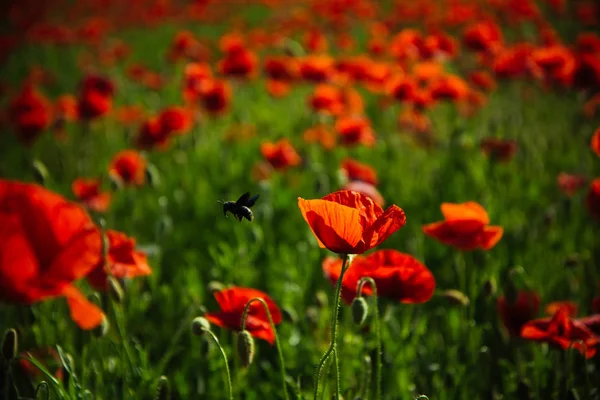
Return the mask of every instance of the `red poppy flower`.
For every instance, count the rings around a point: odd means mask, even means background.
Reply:
[[[88,75],[82,81],[80,85],[80,90],[78,102],[78,111],[81,118],[87,120],[96,118],[107,114],[112,108],[112,100],[115,90],[113,83],[106,78],[100,76]]]
[[[565,173],[560,173],[557,178],[557,182],[559,187],[562,192],[568,196],[572,196],[573,195],[586,184],[587,180],[585,176],[569,174]]]
[[[560,310],[564,310],[569,317],[575,317],[578,312],[578,308],[577,304],[571,301],[555,301],[547,304],[545,309],[545,313],[552,316]]]
[[[321,112],[333,115],[338,115],[343,112],[344,108],[343,99],[339,89],[334,86],[325,84],[322,84],[315,86],[312,95],[310,95],[308,103],[315,112]]]
[[[326,150],[332,150],[335,148],[337,140],[336,134],[330,128],[330,127],[324,124],[319,124],[315,126],[307,129],[304,133],[303,138],[306,143],[318,143]]]
[[[202,105],[205,111],[211,114],[216,115],[226,112],[231,102],[231,88],[227,81],[214,79],[211,79],[206,81],[201,85],[199,93]]]
[[[50,104],[46,97],[39,92],[32,86],[26,85],[18,96],[13,99],[8,108],[8,116],[10,123],[14,126],[15,132],[20,142],[26,145],[31,145],[39,136],[46,129],[50,126],[52,117]]]
[[[89,179],[81,178],[75,180],[72,184],[72,190],[76,198],[88,208],[97,212],[105,212],[109,207],[111,199],[111,193],[102,193],[100,187],[101,183],[100,179]]]
[[[588,210],[593,217],[600,220],[600,177],[591,182],[589,190],[586,196],[586,205]]]
[[[157,148],[162,149],[166,148],[170,136],[168,131],[164,129],[158,117],[153,117],[142,123],[137,136],[135,140],[136,146],[142,149],[146,149]]]
[[[561,45],[554,45],[552,46],[539,48],[534,50],[531,54],[531,59],[534,64],[541,72],[542,78],[549,82],[555,82],[566,85],[570,84],[576,65],[575,58],[569,49]]]
[[[273,56],[265,58],[264,69],[267,76],[273,80],[289,82],[297,78],[298,72],[298,65],[296,61],[293,57],[283,56]]]
[[[367,256],[356,256],[346,271],[342,284],[342,298],[349,305],[356,296],[359,280],[364,277],[371,277],[376,283],[378,296],[394,299],[402,303],[422,303],[428,301],[432,296],[436,285],[433,274],[421,263],[410,255],[394,250],[379,250]],[[337,282],[341,273],[342,259],[327,256],[322,265],[325,275],[334,286]],[[372,288],[368,284],[363,287],[362,295],[372,295]]]
[[[250,78],[255,74],[258,66],[258,57],[251,51],[243,48],[235,51],[228,52],[222,60],[218,63],[219,70],[223,75],[244,78]]]
[[[330,80],[333,76],[334,72],[334,61],[331,57],[324,55],[306,56],[301,62],[300,67],[300,76],[307,81],[318,82],[322,82]]]
[[[488,72],[484,71],[475,71],[469,74],[469,80],[476,86],[482,90],[487,91],[491,91],[495,89],[497,85],[494,79]]]
[[[29,304],[59,296],[67,297],[72,319],[83,329],[90,329],[99,325],[104,317],[100,309],[88,301],[72,283],[87,275],[101,259],[102,241],[97,229],[90,218],[81,207],[37,185],[4,180],[0,180],[0,300],[18,303]]]
[[[496,55],[492,63],[493,70],[496,76],[503,78],[515,78],[524,76],[530,72],[531,57],[530,56],[533,50],[533,46],[528,43],[522,43],[509,48],[501,49]]]
[[[435,100],[444,100],[457,101],[466,98],[470,91],[468,84],[461,78],[455,75],[447,75],[433,82],[430,88],[431,97]]]
[[[363,145],[368,146],[374,145],[376,140],[374,132],[367,118],[365,117],[351,117],[341,117],[336,120],[335,129],[341,139],[341,143],[347,146]]]
[[[189,132],[193,123],[193,116],[191,111],[183,107],[177,106],[171,106],[162,110],[158,116],[159,123],[162,129],[167,135],[174,134],[180,135]]]
[[[110,176],[127,185],[142,185],[145,181],[146,161],[136,150],[124,150],[115,155],[110,164],[109,171]]]
[[[346,177],[351,181],[359,180],[374,185],[378,185],[378,180],[377,173],[374,168],[369,165],[365,164],[349,158],[345,158],[341,164],[341,168]]]
[[[395,205],[390,206],[385,211],[370,198],[363,194],[351,191],[342,190],[329,194],[321,199],[313,200],[298,199],[298,204],[303,216],[317,239],[320,247],[341,254],[362,254],[368,250],[377,246],[405,224],[406,218],[403,210]]]
[[[519,291],[516,299],[513,304],[503,296],[497,297],[497,309],[504,325],[511,336],[519,336],[523,325],[529,321],[535,318],[538,312],[540,304],[540,299],[537,293],[533,291]]]
[[[372,199],[377,204],[381,207],[385,207],[385,201],[383,197],[379,192],[375,186],[369,183],[356,180],[358,181],[351,181],[346,183],[342,188],[344,190],[354,191],[365,195]]]
[[[118,109],[116,111],[115,119],[123,125],[125,126],[129,126],[133,124],[137,123],[143,118],[145,113],[143,109],[139,106],[135,105],[129,106],[122,106]]]
[[[464,251],[473,250],[477,248],[481,248],[485,250],[489,250],[495,246],[501,238],[503,234],[503,228],[499,226],[489,226],[489,218],[487,213],[483,207],[475,202],[471,201],[459,204],[451,203],[442,203],[441,210],[446,220],[426,225],[422,228],[425,234],[434,238],[444,244],[453,246]]]
[[[184,69],[183,90],[183,96],[186,102],[191,102],[196,101],[200,96],[201,89],[204,83],[212,81],[212,72],[210,66],[205,63],[188,63]]]
[[[275,302],[264,292],[252,288],[233,287],[213,293],[222,311],[211,313],[206,313],[205,316],[210,322],[218,326],[234,330],[241,330],[242,317],[243,311],[248,301],[254,298],[262,298],[266,302],[272,317],[274,324],[279,324],[282,320],[281,312]],[[267,314],[262,304],[258,302],[253,302],[249,309],[246,324],[246,328],[253,337],[265,340],[271,344],[275,344],[275,334],[270,326]]]
[[[327,51],[328,45],[327,39],[323,33],[316,29],[312,29],[304,33],[304,39],[303,37],[304,47],[310,52],[320,52]]]
[[[387,82],[386,89],[389,95],[395,99],[401,102],[410,102],[414,97],[418,89],[417,82],[413,78],[404,76],[394,78]]]
[[[517,142],[513,140],[495,138],[491,137],[489,138],[485,138],[481,141],[480,146],[481,150],[489,157],[491,157],[495,161],[503,162],[507,162],[511,160],[514,156],[518,148]]]
[[[282,139],[276,143],[266,142],[261,145],[260,151],[264,158],[276,169],[283,170],[300,164],[301,158],[292,145],[287,139]]]
[[[591,148],[600,158],[600,128],[598,128],[594,133],[591,140]]]
[[[285,81],[274,80],[269,78],[265,83],[267,91],[272,97],[276,98],[280,98],[285,96],[289,94],[292,88],[291,84]]]
[[[106,233],[108,241],[108,248],[107,259],[100,262],[86,278],[91,285],[97,290],[107,290],[107,269],[111,276],[118,278],[131,278],[149,275],[153,272],[147,263],[147,258],[145,254],[135,250],[136,243],[135,239],[128,237],[123,233],[109,229]]]
[[[481,22],[477,22],[467,27],[463,34],[463,44],[470,49],[477,52],[492,52],[498,49],[503,44],[503,38],[501,30],[494,22],[488,21]]]
[[[597,33],[589,32],[584,32],[578,34],[575,46],[579,54],[600,54],[600,37]]]
[[[587,326],[576,320],[571,319],[565,309],[560,309],[553,317],[534,320],[527,323],[521,328],[521,337],[525,339],[534,341],[545,342],[565,350],[572,347],[578,350],[587,358],[592,358],[596,352],[596,347],[600,340]],[[586,345],[584,347],[581,342]]]
[[[600,337],[600,314],[594,314],[596,315],[592,315],[585,317],[577,319],[576,321],[582,324],[588,328],[590,330],[599,337]]]
[[[56,117],[64,121],[70,121],[68,122],[77,121],[78,117],[77,99],[73,95],[67,94],[58,97],[55,101],[54,106],[54,113]]]

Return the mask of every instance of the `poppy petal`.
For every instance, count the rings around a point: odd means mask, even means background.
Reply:
[[[404,211],[396,205],[392,205],[382,214],[377,219],[366,231],[364,237],[365,242],[368,248],[372,248],[377,246],[380,244],[392,234],[406,224],[406,217]]]
[[[477,203],[472,201],[459,204],[451,203],[442,203],[441,208],[442,213],[446,221],[461,220],[470,219],[479,221],[486,226],[490,221],[487,213],[483,207]]]
[[[100,325],[105,317],[101,309],[86,299],[76,287],[72,285],[66,285],[63,290],[62,294],[66,297],[70,311],[71,318],[81,329],[88,330],[92,329]]]
[[[70,282],[76,280],[85,276],[101,263],[102,253],[102,239],[97,229],[90,229],[80,233],[73,238],[67,246],[53,261],[51,265],[44,274],[44,279],[48,282]]]
[[[489,226],[484,228],[481,239],[481,246],[484,250],[488,250],[494,247],[499,241],[503,235],[503,228],[499,226]]]

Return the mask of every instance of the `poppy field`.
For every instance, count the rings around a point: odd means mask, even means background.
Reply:
[[[570,399],[600,399],[600,4],[591,0],[132,0],[18,1],[3,5],[0,55],[0,399],[362,399]]]

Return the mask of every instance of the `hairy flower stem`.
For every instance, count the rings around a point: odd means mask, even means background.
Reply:
[[[377,295],[377,289],[375,281],[369,277],[362,277],[358,285],[357,296],[362,293],[363,286],[367,283],[371,285],[373,293],[372,295],[374,303],[374,315],[377,353],[376,356],[376,378],[375,399],[377,400],[381,399],[382,370],[382,348],[381,331],[379,317]]]
[[[231,376],[228,362],[227,357],[227,356],[218,339],[211,331],[207,330],[207,331],[203,332],[208,335],[213,339],[220,351],[222,355],[225,365],[227,385],[228,385],[229,400],[233,400],[233,393]]]
[[[252,298],[246,305],[243,311],[242,318],[242,322],[241,329],[245,331],[247,317],[250,305],[254,302],[257,301],[261,303],[266,313],[272,330],[273,330],[280,364],[281,375],[283,395],[286,400],[289,400],[286,383],[285,365],[284,360],[283,354],[280,341],[278,337],[274,322],[268,306],[264,299],[260,298]]]
[[[344,255],[340,275],[336,285],[336,292],[334,300],[334,306],[331,323],[331,330],[332,332],[330,346],[321,358],[318,365],[314,378],[315,382],[314,400],[318,400],[320,382],[323,371],[323,368],[325,364],[332,352],[337,352],[337,330],[340,298],[343,278],[345,273],[348,268],[350,263],[349,259],[349,255]],[[336,362],[336,390],[335,399],[339,400],[340,396],[339,383],[340,376],[339,371],[339,366]]]

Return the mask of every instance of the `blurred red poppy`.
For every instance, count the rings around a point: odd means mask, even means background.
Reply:
[[[491,91],[495,89],[497,85],[493,77],[486,71],[474,71],[469,74],[469,80],[476,86],[482,90],[487,91]]]
[[[513,140],[490,137],[482,139],[480,146],[481,150],[489,157],[494,161],[503,162],[507,162],[511,160],[514,156],[518,148],[517,142]]]
[[[503,36],[501,30],[494,22],[488,21],[483,21],[481,22],[476,22],[466,28],[463,34],[463,44],[470,49],[477,52],[494,52],[503,44]]]
[[[501,238],[503,234],[503,228],[499,226],[489,226],[489,218],[487,213],[483,207],[476,202],[470,201],[468,202],[459,204],[451,203],[442,203],[441,210],[444,216],[445,220],[440,222],[424,225],[422,229],[425,234],[434,238],[444,244],[453,246],[460,250],[468,251],[480,248],[485,250],[489,250],[495,246]]]
[[[106,233],[108,241],[108,250],[106,259],[102,259],[86,278],[90,285],[97,290],[107,290],[107,279],[108,275],[118,278],[132,278],[142,276],[150,275],[152,271],[147,262],[147,258],[145,254],[135,249],[136,245],[135,239],[128,237],[123,233],[109,229]]]
[[[73,181],[72,186],[72,190],[76,198],[87,207],[92,210],[98,212],[105,212],[109,207],[111,200],[111,194],[106,192],[101,192],[101,183],[100,179],[90,179],[80,178]]]
[[[578,308],[577,304],[572,301],[556,301],[550,303],[546,305],[545,309],[545,313],[552,316],[560,310],[564,310],[569,317],[575,317],[578,312]]]
[[[244,48],[240,48],[228,52],[223,59],[219,61],[218,66],[219,70],[223,75],[241,78],[249,78],[255,75],[258,65],[258,59],[255,53]]]
[[[333,76],[334,72],[334,60],[330,57],[326,55],[315,55],[311,56],[308,56],[301,60],[300,67],[300,76],[307,81],[318,82],[324,82],[330,80]]]
[[[102,241],[97,229],[90,218],[81,207],[37,185],[5,180],[0,180],[0,300],[17,303],[29,304],[60,296],[66,297],[70,310],[72,319],[83,329],[92,329],[102,322],[104,315],[98,307],[88,301],[72,283],[87,275],[100,260],[102,252]]]
[[[577,322],[582,324],[588,328],[590,330],[596,335],[600,338],[600,314],[594,314],[596,315],[592,315],[585,317],[580,318],[576,320]]]
[[[587,326],[580,322],[570,318],[566,309],[561,308],[550,318],[543,318],[527,322],[522,328],[520,335],[524,339],[548,343],[555,346],[566,350],[571,347],[578,350],[588,359],[593,357],[596,353],[596,347],[600,340]]]
[[[328,45],[327,39],[324,34],[317,29],[312,29],[307,31],[306,31],[303,38],[304,46],[309,52],[320,52],[327,51]]]
[[[350,158],[345,158],[341,164],[341,169],[345,175],[348,180],[353,181],[357,180],[372,184],[373,185],[377,185],[378,183],[377,173],[374,168],[367,164],[359,162]]]
[[[264,69],[267,76],[273,80],[289,82],[296,79],[298,75],[298,64],[295,58],[287,56],[271,56],[265,58],[264,65]]]
[[[123,150],[114,156],[109,166],[109,173],[111,177],[126,185],[143,185],[145,181],[146,161],[141,155],[141,154],[134,150]]]
[[[523,325],[537,316],[540,304],[540,299],[537,293],[533,291],[525,291],[523,290],[518,292],[516,299],[512,302],[504,296],[499,296],[497,299],[497,306],[498,312],[506,329],[511,336],[515,337],[519,336]]]
[[[140,127],[135,142],[136,146],[142,149],[146,149],[157,148],[162,149],[166,148],[170,136],[168,131],[164,129],[158,117],[152,117],[143,122]]]
[[[186,102],[195,102],[200,96],[204,83],[212,81],[212,72],[210,66],[205,63],[188,63],[184,69],[183,88],[183,97]]]
[[[597,178],[591,182],[590,187],[586,196],[586,205],[588,210],[592,216],[598,220],[600,220],[600,178]]]
[[[274,324],[279,324],[282,320],[281,312],[276,304],[266,293],[252,288],[230,287],[230,288],[215,292],[214,296],[222,311],[211,313],[206,313],[205,316],[210,322],[218,326],[234,330],[241,330],[242,317],[243,311],[247,303],[254,298],[262,298],[267,304],[273,320]],[[252,303],[249,308],[248,315],[246,322],[246,328],[252,336],[269,342],[271,345],[275,343],[275,334],[270,326],[267,314],[262,304],[257,301]]]
[[[600,57],[586,54],[577,59],[577,61],[573,75],[573,82],[574,86],[580,89],[596,92],[600,89]]]
[[[8,117],[15,130],[16,135],[20,142],[25,145],[32,145],[39,136],[46,129],[50,126],[52,118],[50,104],[46,97],[44,96],[32,86],[26,85],[21,91],[10,103],[8,109]]]
[[[262,155],[275,169],[282,170],[299,165],[301,161],[301,158],[292,145],[288,140],[284,138],[275,143],[267,142],[261,144],[260,150]]]
[[[468,96],[470,89],[467,83],[461,78],[455,75],[446,75],[432,82],[430,89],[431,96],[435,100],[445,100],[456,101],[464,99]]]
[[[564,173],[560,173],[557,178],[557,182],[559,187],[562,192],[568,196],[572,196],[587,183],[587,178],[584,176]]]
[[[594,133],[591,140],[591,148],[598,157],[600,157],[600,126]]]
[[[375,135],[370,123],[366,117],[361,117],[350,116],[346,117],[341,117],[336,120],[335,126],[335,130],[341,138],[341,144],[348,146],[354,146],[358,145],[373,146],[376,140]]]
[[[222,114],[228,110],[231,100],[231,87],[227,81],[215,79],[211,79],[204,82],[201,86],[199,92],[201,102],[204,110],[210,114],[215,115]]]
[[[172,106],[164,109],[158,114],[158,121],[162,129],[167,136],[173,134],[180,135],[189,132],[193,124],[193,116],[191,111],[183,107],[177,106]]]
[[[93,75],[87,75],[82,81],[80,85],[80,91],[78,101],[78,109],[79,115],[82,119],[89,120],[100,117],[108,113],[112,108],[112,100],[115,90],[113,83],[105,77]]]
[[[318,124],[308,129],[304,132],[303,137],[304,141],[308,143],[318,143],[326,150],[332,150],[335,148],[337,140],[335,132],[332,131],[328,125],[324,124]]]
[[[324,84],[320,84],[314,87],[312,95],[310,95],[308,103],[315,112],[321,112],[326,114],[337,115],[341,114],[344,109],[343,99],[339,89],[335,86]]]
[[[342,298],[349,305],[356,296],[359,280],[364,277],[370,277],[375,281],[378,296],[393,299],[403,303],[422,303],[427,301],[432,297],[436,285],[434,276],[427,267],[410,255],[394,250],[379,250],[367,256],[356,256],[346,271],[342,284]],[[322,267],[326,277],[334,286],[337,282],[341,273],[342,259],[327,256],[323,261]],[[371,295],[373,291],[370,285],[366,284],[362,291],[362,295]]]
[[[417,82],[413,78],[406,76],[391,78],[386,84],[386,89],[388,94],[395,99],[401,102],[410,102],[414,97],[418,89]]]
[[[377,246],[405,224],[406,218],[403,210],[395,205],[390,206],[385,211],[370,198],[362,193],[344,190],[329,194],[321,199],[311,200],[298,199],[298,204],[303,216],[317,239],[320,247],[328,249],[339,254],[362,254],[368,250]]]

